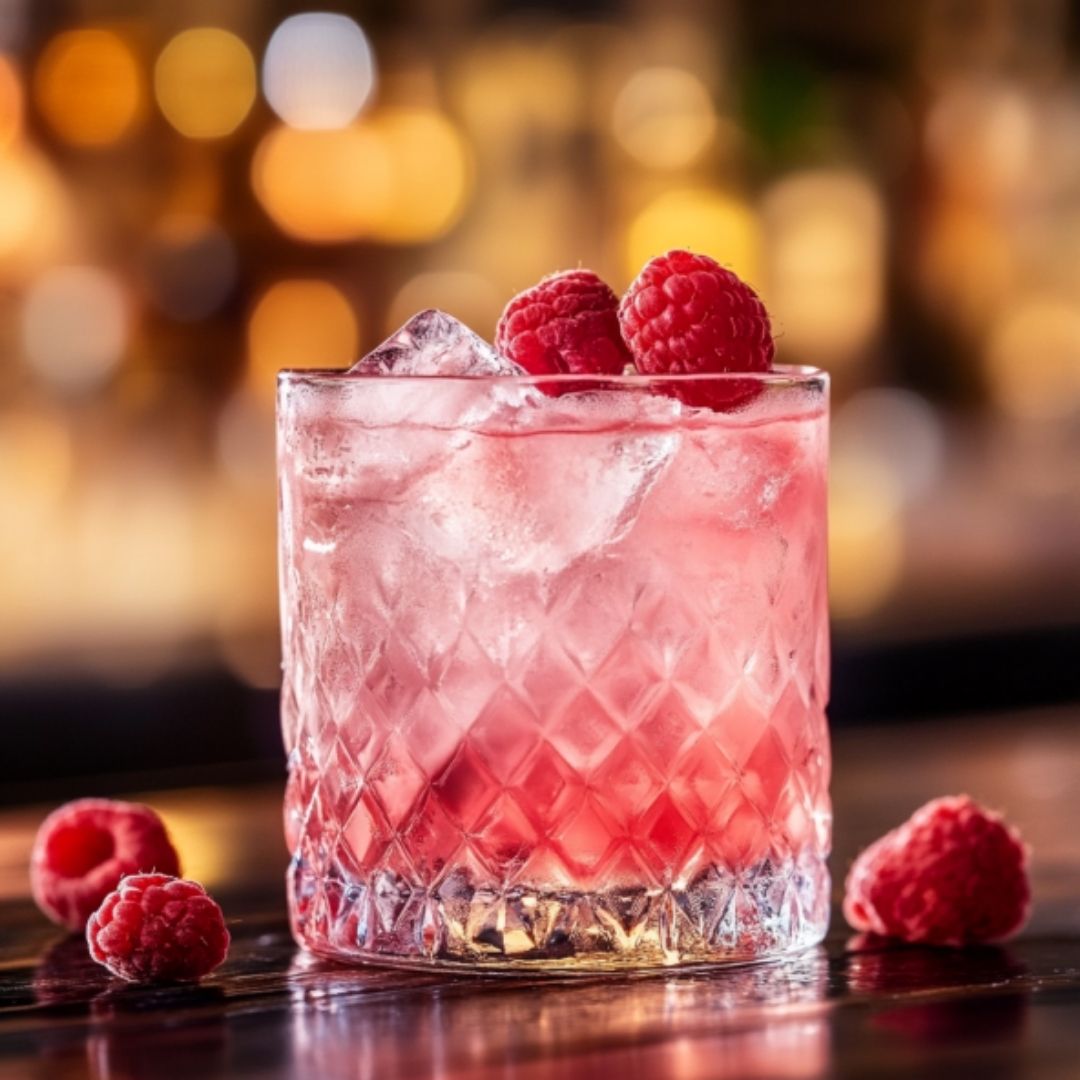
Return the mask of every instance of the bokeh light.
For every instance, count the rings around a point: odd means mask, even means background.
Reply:
[[[920,249],[917,271],[925,304],[973,339],[981,338],[1003,304],[1008,305],[1017,285],[1020,270],[1017,254],[999,222],[979,208],[961,204],[947,203],[930,216],[925,240]]]
[[[674,67],[650,67],[635,72],[620,91],[614,105],[612,124],[616,139],[627,152],[643,165],[661,169],[675,169],[688,165],[698,158],[708,145],[716,129],[716,116],[708,90],[699,78],[690,72]]]
[[[994,400],[1008,414],[1023,419],[1049,422],[1080,413],[1080,305],[1052,295],[1033,295],[1024,298],[1003,312],[992,328],[985,355],[985,370]]]
[[[70,433],[60,419],[46,412],[8,410],[0,414],[0,490],[5,493],[5,515],[34,511],[57,504],[67,489],[72,472],[73,454]]]
[[[51,40],[40,57],[35,71],[34,86],[35,99],[44,118],[58,136],[68,142],[80,146],[101,146],[114,143],[132,130],[145,112],[145,90],[138,59],[128,42],[116,32],[99,28],[64,31]]]
[[[902,520],[900,514],[902,498],[901,489],[893,470],[879,460],[861,460],[833,456],[830,468],[829,494],[829,596],[831,613],[842,620],[870,616],[886,602],[900,580],[904,554]]]
[[[388,335],[405,323],[416,312],[425,308],[434,307],[453,315],[484,337],[491,338],[498,317],[508,298],[500,293],[493,281],[481,275],[465,271],[430,271],[417,274],[406,282],[394,296],[388,308],[383,330]]]
[[[465,142],[451,122],[437,111],[413,106],[383,109],[349,127],[334,131],[306,131],[280,126],[267,134],[258,147],[252,164],[252,182],[259,201],[276,224],[289,235],[311,242],[336,242],[365,238],[393,244],[417,243],[438,238],[454,224],[464,206],[471,183],[471,167]]]
[[[154,70],[154,85],[157,102],[169,123],[183,135],[193,138],[217,138],[231,134],[246,118],[254,102],[257,90],[255,61],[246,44],[237,36],[223,29],[212,27],[200,27],[182,31],[168,42],[158,57]]]
[[[1037,159],[1036,148],[1037,121],[1031,99],[1016,87],[1004,82],[978,81],[959,82],[947,89],[934,103],[927,119],[925,138],[928,154],[944,187],[952,193],[978,199],[1000,199],[1016,189]]]
[[[72,391],[91,389],[101,384],[118,365],[127,346],[130,331],[128,305],[123,284],[109,272],[93,266],[67,266],[53,269],[43,274],[30,288],[25,299],[22,316],[23,343],[27,359],[37,373],[58,389]]]
[[[298,239],[316,242],[336,242],[360,238],[369,232],[376,221],[386,216],[392,200],[392,167],[384,141],[372,130],[355,126],[336,131],[305,131],[279,126],[263,136],[252,163],[252,182],[257,197],[271,219],[284,232]]]
[[[321,12],[310,12],[289,17],[278,26],[268,43],[263,62],[263,89],[270,106],[285,123],[300,129],[333,129],[345,127],[355,119],[370,95],[375,81],[374,60],[366,36],[356,22],[346,16]]]
[[[710,188],[688,188],[668,191],[646,205],[629,224],[626,235],[625,273],[630,277],[635,276],[647,260],[672,248],[684,248],[709,255],[753,284],[758,281],[760,257],[760,234],[756,217],[748,204],[738,196]]]
[[[216,445],[218,458],[227,477],[240,490],[265,491],[274,487],[275,453],[275,436],[273,418],[248,387],[244,387],[227,401],[218,418],[216,433]]]
[[[54,255],[62,245],[70,224],[68,201],[56,172],[48,160],[37,152],[16,144],[0,155],[0,263],[10,266],[26,267]]]
[[[24,97],[21,79],[13,59],[0,53],[0,148],[9,147],[21,133],[24,119]]]
[[[870,462],[880,469],[888,472],[902,499],[906,502],[930,494],[941,481],[947,452],[944,422],[935,408],[920,394],[900,387],[883,386],[860,390],[836,407],[830,426],[831,451],[837,459]]]
[[[452,76],[454,95],[472,138],[495,157],[512,153],[518,144],[538,131],[562,131],[572,127],[582,110],[584,99],[581,75],[567,54],[549,42],[495,34],[484,38],[459,56]]]
[[[430,108],[386,108],[371,116],[367,124],[383,145],[391,170],[390,197],[383,212],[373,218],[370,230],[371,238],[388,243],[415,243],[437,239],[455,223],[464,205],[471,180],[471,170],[466,146],[454,125],[443,115]]]
[[[768,240],[767,298],[785,357],[797,362],[819,363],[833,368],[854,358],[878,329],[882,315],[885,259],[884,212],[879,193],[865,177],[847,170],[815,170],[790,175],[770,188],[763,199],[763,217]]]
[[[222,307],[233,289],[237,274],[237,252],[233,242],[223,228],[208,218],[190,214],[172,214],[159,221],[152,233],[145,257],[145,275],[154,301],[162,312],[181,322],[191,322],[206,318]]]
[[[319,280],[289,279],[274,284],[261,296],[250,317],[247,333],[249,384],[257,397],[265,402],[274,400],[277,372],[286,368],[338,368],[350,366],[358,357],[359,327],[355,313],[347,298],[331,283]]]

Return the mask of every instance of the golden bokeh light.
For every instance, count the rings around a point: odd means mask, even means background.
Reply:
[[[924,241],[919,250],[917,272],[924,301],[940,316],[954,323],[972,338],[981,337],[1003,304],[1009,304],[1016,289],[1021,269],[1018,255],[999,221],[978,207],[971,207],[959,201],[946,203],[929,216]]]
[[[741,197],[711,188],[688,188],[668,191],[646,205],[630,223],[626,234],[625,273],[632,278],[649,259],[672,248],[684,248],[709,255],[754,285],[759,276],[760,238],[758,222],[750,206]]]
[[[1080,304],[1051,295],[1035,295],[1021,299],[1004,312],[991,330],[984,358],[984,365],[993,399],[1003,411],[1020,419],[1043,421],[1062,419],[1080,413]]]
[[[132,130],[145,112],[145,90],[137,57],[128,42],[116,32],[99,28],[65,31],[51,40],[39,59],[34,76],[34,95],[43,117],[58,136],[68,142],[80,146],[101,146],[114,143]]]
[[[17,504],[19,513],[56,504],[66,491],[72,471],[73,455],[69,431],[60,420],[47,413],[25,410],[0,413],[0,489],[13,514],[11,503]]]
[[[22,315],[22,336],[27,361],[40,376],[58,389],[76,391],[91,389],[103,383],[119,363],[127,346],[130,332],[130,318],[126,293],[120,281],[108,271],[92,266],[68,266],[50,269],[36,280],[26,294]]]
[[[550,131],[566,130],[573,126],[582,110],[584,99],[581,75],[565,51],[550,43],[494,35],[482,40],[462,55],[452,77],[454,96],[470,133],[480,146],[497,155],[511,152],[523,135],[535,130]]]
[[[311,242],[339,242],[364,238],[390,244],[410,244],[436,239],[456,223],[471,187],[471,166],[464,140],[451,122],[439,112],[424,108],[386,108],[345,129],[321,131],[277,127],[264,137],[255,154],[251,177],[257,197],[271,218],[288,235]]]
[[[223,29],[212,27],[199,27],[182,31],[168,42],[157,59],[154,70],[154,90],[159,107],[171,125],[183,135],[193,138],[217,138],[229,135],[244,121],[254,103],[257,87],[255,60],[246,44],[237,36]]]
[[[768,242],[766,285],[770,309],[785,357],[795,362],[818,363],[834,368],[852,360],[864,349],[881,324],[884,303],[885,217],[880,195],[867,178],[848,170],[814,170],[792,174],[773,185],[762,201],[762,216]]]
[[[338,242],[357,239],[367,234],[378,220],[385,219],[393,201],[393,172],[386,145],[377,133],[365,127],[355,126],[333,131],[308,131],[279,126],[267,133],[259,143],[252,165],[252,183],[259,201],[276,225],[284,232],[297,239],[315,242]]]
[[[395,295],[389,306],[384,328],[388,336],[419,310],[434,307],[451,314],[486,338],[492,337],[497,319],[507,299],[503,296],[491,280],[479,274],[463,271],[431,271],[418,274],[407,281]]]
[[[346,297],[332,284],[322,280],[288,279],[274,284],[260,298],[250,317],[247,334],[249,384],[256,395],[266,403],[274,399],[277,372],[286,368],[340,368],[349,366],[358,358],[359,328],[355,312]]]
[[[840,619],[855,619],[869,616],[884,604],[900,581],[903,566],[904,540],[900,513],[902,494],[897,478],[889,467],[880,461],[833,456],[830,468],[829,499],[829,593],[831,614]]]
[[[709,93],[702,81],[692,73],[679,68],[662,66],[642,69],[634,73],[619,92],[614,105],[612,124],[615,137],[623,149],[643,165],[660,169],[676,169],[694,162],[710,143],[716,129],[716,116]]]
[[[941,185],[952,194],[976,201],[1004,199],[1020,188],[1038,158],[1037,137],[1040,119],[1031,95],[1005,82],[964,80],[947,89],[931,107],[925,127],[926,150]]]
[[[28,267],[56,254],[67,232],[69,213],[68,201],[54,168],[46,158],[27,147],[18,144],[0,153],[0,264]]]
[[[0,53],[0,149],[10,146],[19,136],[22,130],[24,115],[24,96],[20,76],[12,58]]]
[[[385,243],[406,244],[433,240],[444,234],[457,220],[465,203],[471,180],[470,160],[464,140],[449,119],[435,110],[420,108],[388,108],[373,114],[363,127],[380,139],[391,168],[390,196],[384,211],[371,221],[370,236]]]

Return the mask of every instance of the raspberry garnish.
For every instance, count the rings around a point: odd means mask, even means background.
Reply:
[[[83,930],[89,917],[125,875],[142,871],[158,871],[168,874],[180,874],[179,859],[159,815],[145,805],[101,799],[82,799],[63,805],[48,816],[38,830],[31,857],[31,882],[33,895],[39,907],[51,920],[72,930]]]
[[[618,374],[632,361],[621,336],[617,312],[618,300],[612,289],[593,271],[581,269],[553,274],[511,300],[500,317],[496,332],[496,349],[532,374]]]
[[[109,894],[85,927],[91,957],[122,979],[135,982],[168,982],[197,980],[221,964],[227,955],[230,939],[220,907],[198,883],[164,874],[137,874],[124,878],[117,889]]]
[[[775,350],[766,309],[757,294],[732,272],[709,257],[675,249],[648,262],[626,292],[618,308],[622,335],[640,372],[655,375],[770,371]],[[744,403],[756,394],[760,385],[753,380],[722,379],[685,386],[672,382],[673,392],[689,403],[727,410]]]
[[[847,879],[843,914],[854,928],[915,943],[955,946],[1000,941],[1016,933],[1026,921],[1030,906],[1030,889],[1027,872],[1028,852],[1017,831],[1006,824],[1000,815],[984,809],[967,796],[950,796],[928,802],[906,822],[871,845],[855,860]]]

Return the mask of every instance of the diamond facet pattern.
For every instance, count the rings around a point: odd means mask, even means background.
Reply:
[[[750,959],[787,952],[821,940],[828,915],[829,753],[825,714],[828,645],[824,577],[824,412],[820,409],[743,426],[728,416],[674,430],[677,445],[612,541],[558,569],[524,573],[520,558],[501,566],[489,556],[450,561],[428,551],[417,523],[439,469],[425,470],[416,491],[404,480],[374,499],[370,477],[358,502],[338,472],[315,472],[306,465],[309,448],[345,422],[286,399],[281,411],[282,597],[286,676],[282,713],[290,764],[285,828],[293,856],[287,883],[297,939],[323,956],[432,964],[586,970]],[[535,435],[532,452],[575,484],[574,463],[619,454],[637,438],[633,429],[578,430]],[[451,456],[470,452],[460,430],[424,432],[425,447]],[[511,521],[487,523],[514,542]],[[739,473],[727,484],[718,463]],[[498,454],[497,431],[483,451]]]

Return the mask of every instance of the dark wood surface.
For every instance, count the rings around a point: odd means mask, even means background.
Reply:
[[[1036,911],[1024,935],[1003,947],[957,951],[894,947],[853,937],[836,914],[827,944],[790,962],[702,974],[570,981],[475,980],[316,964],[292,946],[285,924],[281,883],[283,863],[278,788],[194,789],[146,794],[165,815],[187,859],[188,873],[203,880],[223,902],[235,938],[228,964],[199,987],[146,989],[125,986],[91,964],[80,939],[64,939],[27,900],[26,858],[34,830],[47,807],[33,807],[0,814],[0,1078],[339,1077],[385,1080],[413,1077],[602,1078],[758,1078],[875,1077],[1080,1078],[1080,714],[1067,712],[845,732],[837,741],[834,789],[837,821],[833,872],[839,886],[853,853],[932,795],[964,791],[1005,810],[1035,848]]]

